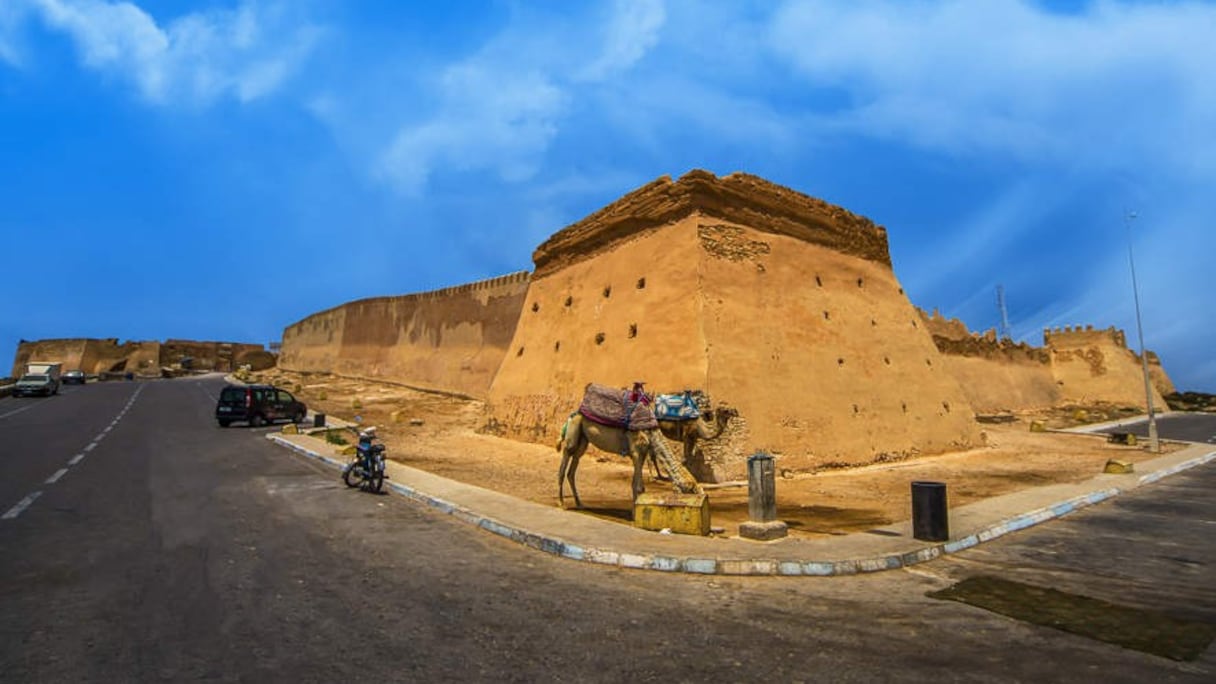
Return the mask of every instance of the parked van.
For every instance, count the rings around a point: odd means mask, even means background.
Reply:
[[[295,399],[291,393],[283,389],[267,385],[229,385],[222,389],[217,403],[215,416],[220,427],[227,427],[234,422],[247,422],[250,426],[257,427],[280,420],[287,420],[298,423],[304,420],[307,410],[306,405]]]

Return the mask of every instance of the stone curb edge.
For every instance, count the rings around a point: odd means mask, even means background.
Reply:
[[[831,576],[852,575],[896,569],[932,560],[946,554],[954,553],[1073,512],[1124,493],[1127,489],[1114,487],[1071,498],[1064,501],[1007,519],[970,535],[901,554],[890,554],[872,558],[829,561],[781,561],[774,559],[732,559],[681,557],[632,553],[582,547],[555,537],[516,528],[453,503],[398,483],[389,482],[389,488],[405,497],[452,516],[463,522],[537,550],[569,559],[623,568],[711,575],[754,576]],[[1154,482],[1162,478],[1216,459],[1216,450],[1163,470],[1140,477],[1137,486]],[[340,469],[344,463],[295,444],[274,434],[268,434],[267,438],[296,452]]]

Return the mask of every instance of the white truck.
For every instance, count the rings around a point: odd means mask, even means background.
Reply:
[[[49,396],[58,393],[61,381],[61,372],[62,364],[58,362],[28,362],[25,372],[18,380],[13,389],[13,396],[21,396],[38,395]]]

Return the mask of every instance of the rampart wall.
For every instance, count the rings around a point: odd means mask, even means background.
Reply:
[[[1145,394],[1143,370],[1139,356],[1127,348],[1125,332],[1112,327],[1094,330],[1093,326],[1068,326],[1044,330],[1044,340],[1051,351],[1052,371],[1061,390],[1063,400],[1077,403],[1106,402],[1127,406],[1145,406]],[[1165,402],[1158,388],[1150,386],[1155,407],[1166,407]],[[1159,374],[1165,376],[1158,363]]]
[[[305,372],[329,372],[369,378],[389,378],[427,389],[484,397],[510,343],[528,287],[529,273],[521,272],[431,292],[356,300],[315,314],[285,328],[279,364],[284,369]]]
[[[589,381],[624,387],[639,379],[657,393],[693,389],[705,391],[713,405],[738,411],[723,438],[703,445],[704,462],[689,464],[701,480],[745,477],[746,457],[760,449],[779,455],[784,469],[811,469],[828,464],[858,464],[970,446],[980,441],[972,411],[956,382],[941,367],[940,356],[885,259],[867,259],[782,232],[759,230],[697,211],[658,230],[640,228],[632,240],[621,240],[592,259],[569,260],[533,279],[515,337],[490,392],[491,428],[499,435],[549,444]]]
[[[71,338],[23,341],[19,344],[13,367],[14,376],[19,375],[29,361],[59,361],[65,370],[79,369],[89,374],[98,374],[108,372],[130,372],[141,375],[160,375],[160,368],[179,362],[184,355],[195,358],[194,369],[232,371],[231,358],[258,353],[265,354],[263,345],[225,342],[204,342],[187,340],[149,341],[128,341],[120,343],[117,338]]]

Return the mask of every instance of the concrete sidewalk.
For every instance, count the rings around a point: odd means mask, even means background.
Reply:
[[[924,542],[913,539],[910,520],[865,532],[818,539],[788,538],[764,543],[738,538],[706,537],[656,533],[512,497],[506,494],[454,481],[391,461],[387,463],[390,489],[476,526],[538,550],[576,560],[627,568],[704,574],[743,575],[825,576],[845,575],[900,568],[936,558],[1069,513],[1172,474],[1216,459],[1212,446],[1199,444],[1136,465],[1137,473],[1122,475],[1100,475],[1085,483],[1036,487],[949,510],[950,541],[940,543]],[[305,435],[270,433],[266,438],[304,455],[340,468],[348,461],[322,439]]]

